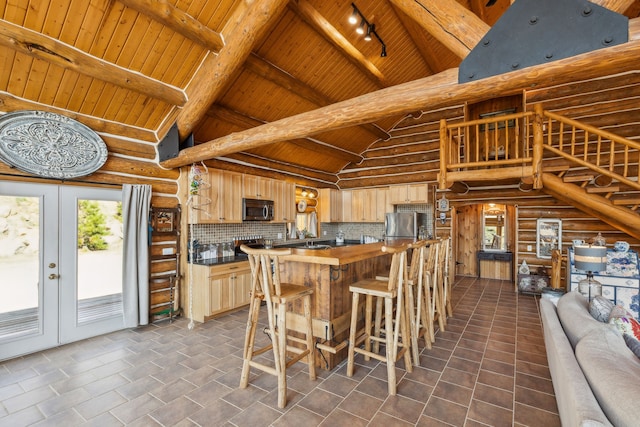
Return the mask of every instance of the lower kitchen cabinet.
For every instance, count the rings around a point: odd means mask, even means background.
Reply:
[[[193,320],[203,322],[219,314],[248,305],[250,300],[249,295],[251,284],[251,271],[248,261],[211,266],[199,265],[193,265],[193,286],[192,293],[193,297],[192,310]]]

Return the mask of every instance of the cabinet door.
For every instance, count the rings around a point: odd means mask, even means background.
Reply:
[[[273,200],[273,180],[268,178],[245,174],[243,177],[243,197],[267,200]]]
[[[274,181],[273,185],[274,205],[274,222],[281,222],[286,223],[295,222],[296,215],[295,194],[295,184],[282,181]]]
[[[233,297],[232,304],[233,308],[241,307],[250,303],[251,277],[250,271],[243,272],[239,272],[231,274],[231,285],[233,292]]]
[[[428,184],[411,184],[407,186],[407,198],[410,203],[427,203],[428,199]]]
[[[223,274],[223,275],[210,276],[209,287],[210,285],[210,300],[209,305],[210,311],[209,315],[217,314],[217,313],[229,310],[232,308],[232,301],[231,284],[232,280],[230,279],[232,274]]]
[[[340,191],[332,189],[320,189],[319,194],[320,220],[323,222],[339,222],[343,221],[343,215],[342,211],[343,207],[342,199],[342,195]]]
[[[242,222],[242,174],[233,172],[221,171],[222,175],[222,181],[219,187],[220,190],[218,200],[219,209],[218,210],[220,222]]]
[[[387,195],[390,203],[393,204],[405,204],[408,200],[407,189],[407,185],[394,185],[389,187]]]
[[[392,212],[393,208],[389,209],[388,207],[387,192],[387,188],[378,188],[374,190],[376,194],[375,213],[375,219],[374,217],[375,222],[384,222],[386,212]]]
[[[346,190],[341,192],[342,194],[342,221],[347,222],[354,222],[358,221],[357,218],[357,213],[353,213],[353,191]]]

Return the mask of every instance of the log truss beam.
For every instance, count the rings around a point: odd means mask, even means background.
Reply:
[[[216,55],[210,53],[194,77],[192,84],[188,87],[189,101],[180,112],[177,118],[177,123],[180,139],[183,139],[191,133],[193,129],[223,92],[227,84],[233,80],[250,54],[255,44],[282,13],[287,5],[287,0],[257,0],[253,2],[241,2],[234,12],[223,32],[225,40],[225,44]]]
[[[475,102],[498,93],[515,93],[527,87],[543,87],[583,79],[596,78],[609,75],[613,69],[621,73],[637,69],[637,58],[640,53],[640,42],[635,40],[625,44],[598,50],[572,57],[462,84],[457,84],[458,70],[453,69],[421,79],[373,92],[351,99],[220,138],[181,151],[178,157],[161,162],[163,166],[172,168],[230,153],[247,150],[266,144],[308,136],[327,131],[374,121],[392,115],[399,115],[422,109],[434,109],[460,102]]]
[[[218,52],[224,45],[224,40],[221,34],[208,28],[190,15],[165,0],[118,0],[124,5],[162,24],[188,39],[196,42],[211,51]]]
[[[21,53],[98,80],[110,83],[118,86],[173,105],[184,106],[187,100],[186,94],[180,89],[133,71],[130,71],[91,55],[63,42],[31,30],[0,19],[0,45],[10,48]]]
[[[464,59],[490,29],[489,25],[485,23],[476,15],[467,9],[455,0],[391,0],[392,4],[421,25],[427,31],[460,58]]]

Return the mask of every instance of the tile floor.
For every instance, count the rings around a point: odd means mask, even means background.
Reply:
[[[388,396],[386,390],[386,370],[383,363],[359,361],[353,378],[346,377],[345,361],[332,372],[320,370],[318,380],[311,382],[305,365],[297,364],[288,371],[288,403],[285,409],[277,409],[277,385],[275,377],[253,371],[249,389],[238,389],[247,309],[187,329],[188,320],[182,319],[114,333],[0,363],[0,426],[46,425],[143,426],[413,426],[561,426],[546,360],[537,298],[514,293],[512,284],[505,281],[458,277],[453,292],[454,313],[445,332],[438,331],[433,349],[421,351],[421,365],[410,374],[398,367],[398,396]]]

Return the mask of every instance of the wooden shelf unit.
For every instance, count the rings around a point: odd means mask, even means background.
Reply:
[[[180,206],[173,208],[161,208],[152,206],[150,210],[149,279],[149,317],[151,322],[166,320],[172,321],[174,317],[180,314],[178,289],[181,276],[180,269],[180,228],[181,210]]]

